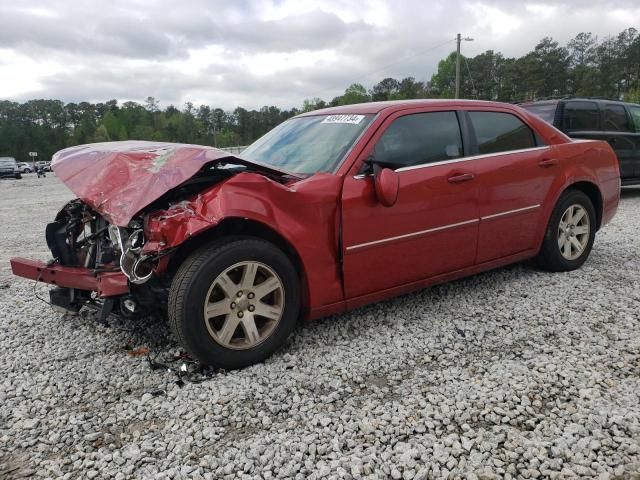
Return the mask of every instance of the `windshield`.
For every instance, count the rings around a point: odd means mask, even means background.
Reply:
[[[14,165],[16,162],[14,158],[10,157],[0,157],[0,164],[5,165]]]
[[[241,157],[266,165],[294,173],[310,175],[319,172],[333,172],[355,141],[366,128],[374,115],[349,115],[321,115],[293,118],[281,124],[259,139],[242,152]]]

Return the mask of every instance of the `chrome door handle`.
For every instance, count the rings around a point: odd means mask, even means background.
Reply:
[[[448,178],[448,182],[453,183],[460,183],[472,180],[475,178],[475,175],[471,173],[464,173],[460,174],[456,174]]]

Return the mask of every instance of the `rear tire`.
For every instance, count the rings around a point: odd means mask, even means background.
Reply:
[[[570,271],[581,267],[588,257],[594,242],[597,225],[597,219],[595,209],[592,202],[586,194],[578,190],[567,190],[559,199],[550,217],[541,250],[536,258],[537,264],[543,269],[554,272]]]
[[[241,368],[263,361],[281,347],[294,328],[299,314],[300,304],[299,276],[290,259],[280,250],[269,242],[254,237],[233,237],[221,240],[201,248],[185,260],[176,273],[170,288],[168,307],[169,323],[175,335],[190,354],[204,364],[228,370]]]

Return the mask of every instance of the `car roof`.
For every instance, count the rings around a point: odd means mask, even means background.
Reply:
[[[561,98],[522,102],[518,103],[519,106],[539,105],[552,104],[556,104],[561,102],[576,101],[604,102],[609,103],[615,103],[625,105],[639,106],[635,103],[630,102],[626,102],[621,100],[602,97],[589,97],[569,96]]]
[[[413,100],[400,100],[373,102],[338,106],[315,110],[298,115],[300,117],[319,115],[348,114],[376,114],[385,111],[393,111],[402,110],[407,108],[432,107],[464,107],[473,106],[496,107],[505,106],[506,104],[498,102],[475,100],[449,99],[415,99]]]

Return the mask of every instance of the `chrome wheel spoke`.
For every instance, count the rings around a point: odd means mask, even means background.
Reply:
[[[259,301],[256,305],[254,313],[256,315],[267,318],[271,320],[276,320],[281,316],[282,312],[282,307],[275,305],[268,305],[264,303]]]
[[[575,210],[575,206],[570,206],[567,212],[567,217],[566,221],[570,224],[574,222],[573,218]]]
[[[205,318],[209,319],[211,318],[218,317],[222,315],[226,315],[231,313],[230,302],[226,299],[216,302],[208,303],[205,309]]]
[[[566,235],[564,232],[560,232],[560,233],[558,237],[558,245],[561,249],[562,248],[566,241]]]
[[[233,298],[237,289],[236,285],[233,281],[228,275],[227,271],[219,276],[216,280],[216,284],[221,288],[227,298]]]
[[[235,332],[238,326],[240,320],[237,316],[233,315],[229,315],[225,320],[222,329],[218,333],[218,338],[222,344],[229,344],[232,339]]]
[[[578,208],[576,212],[574,214],[572,223],[577,225],[586,214],[585,210],[582,208]]]
[[[270,293],[281,287],[279,279],[275,277],[271,277],[266,280],[260,284],[254,287],[255,296],[257,300],[260,300]]]
[[[589,232],[589,227],[585,225],[580,225],[582,226],[576,226],[573,231],[575,235],[579,235],[588,234]]]
[[[571,245],[573,245],[578,253],[581,253],[583,249],[583,247],[581,243],[575,237],[571,237],[570,240]]]
[[[242,318],[241,325],[245,335],[245,339],[248,343],[253,344],[258,343],[260,339],[260,335],[256,325],[255,319],[253,314],[249,313]]]
[[[244,269],[241,281],[239,287],[244,290],[249,290],[254,286],[255,280],[256,275],[258,271],[258,264],[251,262],[252,263],[247,263]]]

